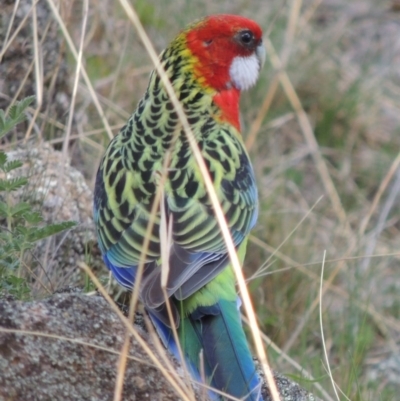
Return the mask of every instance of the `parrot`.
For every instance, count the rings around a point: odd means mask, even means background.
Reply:
[[[158,72],[154,70],[150,76],[147,89],[127,123],[110,142],[98,167],[94,192],[94,219],[98,241],[104,262],[118,283],[130,291],[138,284],[139,297],[163,344],[178,359],[183,356],[185,365],[193,378],[210,386],[209,395],[212,400],[224,399],[219,392],[247,401],[262,401],[261,383],[242,325],[240,313],[241,302],[236,289],[236,278],[222,233],[200,169],[191,149],[188,137]],[[219,14],[205,17],[184,28],[159,56],[159,60],[183,109],[213,185],[240,262],[243,264],[249,232],[256,224],[258,213],[258,195],[254,171],[241,134],[239,109],[240,93],[255,85],[265,58],[261,27],[253,20],[237,15]],[[168,244],[168,274],[163,288],[161,280],[163,266],[161,236],[163,210],[170,237]],[[140,262],[144,264],[140,282],[135,283]],[[163,194],[161,201],[156,193],[161,190]],[[160,178],[165,170],[165,181]]]

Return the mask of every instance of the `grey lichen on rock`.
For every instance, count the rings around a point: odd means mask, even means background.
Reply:
[[[31,400],[112,400],[116,381],[118,354],[122,347],[126,330],[116,314],[111,311],[110,307],[104,299],[98,296],[88,296],[81,294],[57,294],[44,301],[27,303],[18,301],[0,300],[0,400],[14,401]],[[152,400],[177,400],[176,395],[162,375],[150,362],[146,354],[136,341],[131,340],[130,355],[144,362],[128,360],[124,386],[123,399],[127,401]],[[1,331],[2,328],[18,330],[40,332],[42,336],[26,333],[14,333]],[[141,335],[147,337],[141,327],[135,326]],[[80,344],[72,342],[67,339],[80,339]],[[89,344],[104,347],[104,350],[90,346]],[[47,333],[53,337],[46,337]]]
[[[276,372],[274,372],[274,377],[277,387],[279,393],[282,401],[320,401],[319,399],[298,385],[296,382],[292,381]],[[274,401],[272,397],[267,393],[266,395],[264,392],[264,401]]]
[[[126,330],[118,316],[104,299],[98,296],[88,296],[81,293],[55,294],[46,300],[27,303],[6,299],[0,300],[0,400],[14,401],[29,400],[77,400],[104,401],[113,400],[114,391],[117,374],[118,354],[122,347]],[[129,355],[134,359],[128,359],[123,391],[123,401],[162,400],[180,400],[171,385],[151,362],[148,355],[135,340],[131,340]],[[274,375],[283,401],[317,401],[317,399],[286,378],[279,375]],[[155,354],[156,351],[142,325],[133,325]],[[171,359],[172,366],[182,372],[175,361]],[[80,343],[72,342],[67,339],[77,339]],[[267,394],[264,401],[271,401]]]

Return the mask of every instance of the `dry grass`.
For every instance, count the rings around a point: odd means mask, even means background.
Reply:
[[[399,358],[400,334],[399,190],[400,136],[399,92],[400,50],[398,14],[390,1],[363,0],[348,2],[344,0],[270,1],[267,6],[262,1],[203,2],[173,1],[163,4],[154,0],[132,2],[157,52],[166,46],[180,28],[203,15],[222,12],[242,14],[255,19],[264,28],[269,59],[257,87],[242,97],[243,132],[254,163],[259,186],[261,211],[258,225],[252,234],[245,271],[254,302],[259,327],[276,344],[267,347],[274,369],[293,376],[324,399],[337,399],[330,380],[335,383],[339,399],[364,400],[394,400],[399,390],[400,365],[390,362]],[[62,128],[62,137],[55,137],[35,128],[44,118],[39,106],[33,111],[29,131],[32,138],[40,132],[53,142],[63,143],[64,156],[70,153],[92,186],[99,160],[110,137],[122,126],[144,92],[152,63],[134,26],[118,2],[99,0],[91,2],[85,16],[85,2],[75,1],[63,2],[61,7],[48,0],[66,45],[72,87],[76,83],[72,98],[70,119],[65,121],[47,112],[48,125],[55,119]],[[44,84],[39,52],[35,52],[35,61],[31,67],[38,96],[42,98]],[[35,33],[32,39],[34,49],[40,49],[40,41]],[[303,379],[299,366],[316,380]],[[320,287],[320,276],[325,252],[324,276]],[[7,40],[11,42],[17,27],[13,27]],[[321,340],[320,321],[323,327],[324,345]],[[69,145],[74,140],[74,153]],[[328,375],[327,360],[332,374]]]

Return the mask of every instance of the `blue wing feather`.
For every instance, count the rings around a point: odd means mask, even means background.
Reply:
[[[135,280],[137,270],[137,266],[125,267],[121,268],[116,266],[111,262],[106,254],[104,254],[103,259],[107,267],[112,273],[115,278],[120,285],[130,290],[132,290]]]

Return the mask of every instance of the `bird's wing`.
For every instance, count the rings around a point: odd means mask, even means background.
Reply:
[[[132,125],[128,123],[121,133],[113,139],[108,148],[97,173],[94,197],[94,215],[99,243],[103,254],[107,260],[108,267],[117,269],[126,268],[134,269],[139,263],[143,249],[143,243],[148,229],[149,221],[153,222],[147,249],[144,255],[145,264],[153,265],[160,257],[159,234],[159,214],[151,217],[152,204],[154,200],[156,188],[151,169],[143,169],[137,164],[142,160],[135,154],[140,152],[132,146],[124,146],[124,133],[131,135]],[[129,274],[124,271],[120,274],[112,269],[122,285],[126,286],[126,281],[130,279]],[[149,159],[149,165],[154,164]],[[134,272],[130,275],[134,278]]]
[[[173,294],[178,299],[185,299],[209,282],[225,268],[229,262],[226,246],[209,197],[203,183],[196,181],[196,165],[192,162],[169,174],[170,187],[167,191],[166,199],[168,212],[172,217],[172,229],[173,241],[169,257],[169,273],[166,290],[169,296]],[[236,137],[230,135],[227,139],[209,141],[213,149],[207,149],[207,143],[203,145],[203,154],[212,179],[231,234],[234,245],[238,247],[242,242],[256,222],[258,206],[257,201],[257,192],[253,170],[243,147],[240,142],[235,144]],[[165,301],[160,285],[161,270],[154,270],[144,283],[143,298],[146,304],[151,307],[157,307]]]

